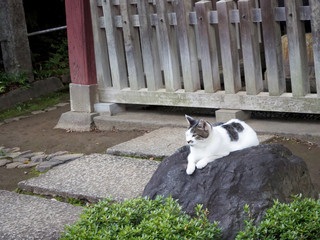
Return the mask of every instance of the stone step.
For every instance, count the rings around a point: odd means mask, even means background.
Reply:
[[[173,154],[176,150],[185,145],[185,134],[186,128],[177,128],[165,127],[153,131],[149,133],[126,142],[116,145],[107,149],[106,153],[121,156],[132,156],[148,158],[162,158],[167,157]],[[274,137],[274,135],[267,135],[258,135],[260,143],[266,142]]]
[[[120,201],[137,197],[141,195],[145,186],[160,163],[156,161],[115,156],[107,154],[92,154],[87,155],[65,164],[60,165],[37,177],[20,182],[18,186],[20,189],[42,195],[59,196],[67,198],[83,199],[92,202],[97,202],[97,201],[111,196],[114,199]]]
[[[58,239],[64,230],[64,226],[75,223],[79,218],[79,214],[81,213],[83,208],[54,200],[46,199],[38,197],[25,195],[2,190],[0,190],[0,239],[7,240],[11,240],[44,239],[49,240]]]

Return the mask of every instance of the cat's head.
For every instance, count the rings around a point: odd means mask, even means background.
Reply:
[[[197,120],[187,115],[185,115],[187,122],[188,120],[189,126],[189,127],[187,131],[185,132],[187,144],[191,146],[193,146],[197,144],[202,143],[207,139],[211,131],[211,127],[210,123],[201,119],[202,120]]]

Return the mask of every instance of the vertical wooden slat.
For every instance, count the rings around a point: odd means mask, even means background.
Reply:
[[[111,0],[102,0],[102,5],[104,18],[104,22],[107,41],[108,50],[110,62],[110,66],[112,79],[113,87],[117,89],[121,89],[127,87],[128,87],[128,82],[126,65],[124,53],[123,44],[122,45],[123,39],[122,34],[120,30],[116,28],[114,22],[115,10]]]
[[[90,0],[90,5],[92,21],[93,35],[95,55],[96,68],[97,76],[97,83],[98,81],[99,88],[111,87],[112,85],[110,67],[109,62],[108,51],[106,43],[106,36],[103,29],[100,28],[99,21],[99,9],[97,5],[98,0]]]
[[[176,39],[175,34],[174,27],[169,25],[169,22],[167,8],[167,0],[156,0],[157,14],[158,18],[157,27],[157,33],[159,37],[159,41],[160,49],[163,53],[161,54],[165,80],[166,90],[170,92],[175,91],[181,87],[181,83],[179,71],[179,63],[178,59]]]
[[[216,42],[218,58],[218,61],[221,65],[222,60],[221,59],[221,52],[220,41],[218,35],[219,37],[219,33],[218,24],[215,24],[213,25],[214,29],[216,38]],[[211,0],[212,4],[212,9],[217,15],[217,13],[216,9],[217,11],[216,3],[220,0]]]
[[[140,37],[142,53],[144,68],[145,76],[146,74],[147,87],[149,91],[153,91],[157,90],[162,87],[162,80],[160,62],[156,40],[153,36],[155,36],[155,33],[153,31],[150,20],[150,16],[149,5],[148,0],[138,0],[137,3],[140,25]]]
[[[309,0],[309,2],[311,9],[311,26],[312,32],[313,46],[314,64],[316,81],[317,91],[317,96],[320,97],[320,1],[318,0]]]
[[[129,1],[120,1],[120,7],[122,19],[122,25],[124,42],[126,57],[127,66],[129,79],[130,89],[134,90],[138,90],[145,87],[144,75],[143,71],[142,58],[141,54],[139,34],[138,29],[133,27],[131,18],[132,14],[132,6]]]
[[[242,45],[242,51],[244,67],[246,87],[247,94],[251,95],[255,95],[262,91],[263,86],[262,81],[262,77],[261,62],[260,53],[257,24],[253,22],[253,18],[252,11],[254,4],[253,0],[239,0],[238,4],[240,16],[240,33]]]
[[[236,28],[235,24],[232,24],[230,20],[230,10],[234,9],[234,4],[233,0],[222,0],[217,2],[218,20],[219,32],[222,58],[222,62],[224,79],[224,84],[226,93],[234,93],[238,92],[241,88],[240,66],[239,63],[239,56],[237,43]]]
[[[189,14],[192,10],[192,6],[190,0],[180,0],[178,1],[174,1],[173,3],[176,14],[177,22],[177,34],[179,46],[181,62],[182,72],[184,84],[185,91],[190,92],[200,89],[200,85],[199,70],[196,46],[195,31],[194,26],[189,26]]]
[[[217,48],[215,39],[215,31],[209,23],[209,19],[208,14],[211,8],[211,2],[207,1],[200,1],[195,4],[197,20],[199,39],[199,54],[201,61],[202,74],[203,78],[204,88],[206,92],[215,92],[221,88],[219,70],[219,65],[217,52]]]
[[[266,1],[260,1],[261,8],[262,22],[263,38],[265,54],[268,82],[268,87],[269,95],[274,96],[278,96],[285,92],[285,79],[283,65],[282,53],[281,38],[280,23],[275,21],[275,10],[274,10],[277,5],[277,0],[270,0]]]
[[[293,96],[304,96],[309,92],[310,86],[308,70],[308,66],[306,46],[306,42],[304,24],[300,19],[300,15],[299,8],[302,4],[302,0],[298,0],[294,1],[290,0],[285,0],[286,15],[287,21],[287,30],[289,53],[289,57],[290,71],[292,90]]]

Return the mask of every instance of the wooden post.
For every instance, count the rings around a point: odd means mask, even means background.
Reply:
[[[89,113],[94,111],[94,104],[98,101],[96,72],[94,51],[93,38],[89,0],[65,0],[66,11],[69,57],[70,72],[72,84],[71,82],[70,87],[71,111],[78,112],[87,112]]]
[[[238,3],[239,8],[241,36],[243,58],[245,77],[246,86],[246,90],[247,94],[251,95],[255,95],[262,91],[263,86],[262,81],[262,76],[261,63],[259,43],[258,34],[258,30],[257,25],[253,22],[253,18],[252,11],[254,4],[254,0],[240,0]]]
[[[66,11],[67,29],[69,52],[69,59],[70,71],[72,83],[84,85],[97,84],[96,76],[95,59],[94,53],[93,38],[89,0],[65,0]]]
[[[217,2],[218,20],[220,41],[221,49],[222,61],[224,80],[224,84],[226,93],[237,93],[241,88],[241,81],[239,60],[238,45],[236,32],[236,28],[235,24],[231,23],[230,18],[230,11],[234,8],[234,4],[235,4],[233,0],[222,0]]]
[[[283,66],[282,53],[281,40],[280,23],[275,21],[275,10],[274,10],[277,5],[277,0],[270,0],[266,1],[260,1],[262,18],[262,25],[264,44],[266,65],[267,69],[268,85],[268,91],[271,96],[278,96],[285,92],[285,79]]]
[[[199,70],[197,53],[196,48],[195,27],[189,25],[189,14],[192,10],[192,6],[190,0],[181,0],[173,2],[177,20],[177,33],[180,50],[181,65],[185,91],[190,92],[200,89],[200,85]]]
[[[317,96],[320,97],[320,1],[318,0],[309,0],[309,2],[311,9],[311,24],[313,44],[314,64],[316,81],[317,91]]]
[[[156,0],[157,12],[158,17],[157,28],[157,32],[160,40],[159,45],[162,47],[158,48],[162,51],[161,57],[163,58],[161,62],[162,62],[163,66],[166,90],[170,92],[176,91],[177,89],[181,88],[181,81],[180,77],[179,68],[178,54],[175,33],[173,27],[169,25],[168,13],[167,8],[167,4],[168,4],[166,0]]]
[[[155,91],[162,87],[163,87],[162,80],[160,59],[158,50],[157,46],[156,35],[155,29],[152,28],[150,18],[150,5],[148,0],[138,0],[137,3],[140,25],[140,37],[142,54],[143,60],[144,70],[146,77],[147,87],[149,91]]]
[[[290,71],[292,90],[293,95],[297,97],[300,96],[305,96],[310,90],[310,86],[308,70],[308,63],[307,58],[306,43],[304,23],[300,20],[300,16],[299,7],[302,6],[302,0],[298,0],[294,1],[290,0],[285,0],[286,16],[287,22],[287,30],[289,53],[289,57]]]
[[[203,80],[205,92],[214,92],[221,89],[220,77],[219,70],[218,53],[217,49],[215,31],[213,27],[214,26],[210,26],[209,21],[208,14],[211,8],[211,2],[207,1],[200,1],[196,3],[196,10],[199,39],[199,50],[201,62]]]

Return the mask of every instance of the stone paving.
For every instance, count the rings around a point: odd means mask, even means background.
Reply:
[[[0,191],[0,240],[53,240],[58,239],[64,230],[64,226],[72,224],[79,219],[79,216],[84,208],[53,200],[32,196],[1,190]]]
[[[43,152],[31,152],[30,150],[24,151],[20,151],[20,148],[16,147],[12,148],[7,148],[3,146],[0,146],[0,167],[4,166],[9,169],[14,168],[29,168],[36,167],[35,170],[41,172],[43,172],[61,164],[69,162],[83,156],[85,154],[73,154],[66,151],[61,151],[51,154],[46,154]]]

